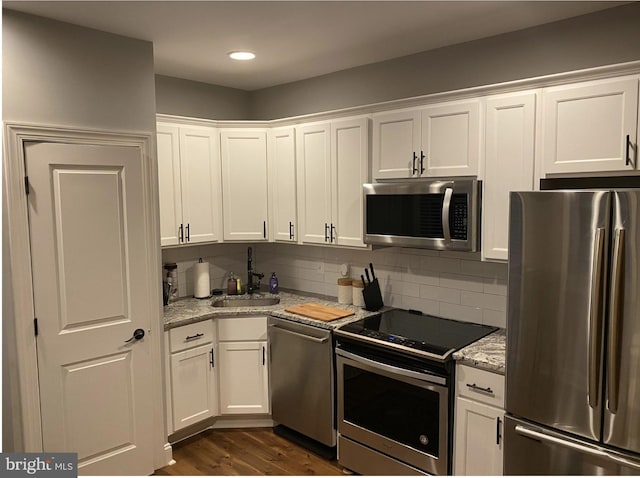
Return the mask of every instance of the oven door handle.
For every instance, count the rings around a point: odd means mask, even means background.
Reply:
[[[440,385],[446,386],[446,379],[442,377],[425,372],[419,372],[408,370],[403,368],[397,367],[366,358],[340,349],[336,349],[336,354],[343,357],[350,359],[356,362],[373,368],[378,369],[402,376],[419,380],[426,381]]]

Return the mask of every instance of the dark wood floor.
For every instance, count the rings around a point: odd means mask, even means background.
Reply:
[[[209,430],[173,445],[173,457],[177,464],[156,470],[156,475],[277,475],[343,475],[343,470],[335,460],[329,461],[300,446],[277,435],[269,428],[256,428],[252,429],[231,429]]]

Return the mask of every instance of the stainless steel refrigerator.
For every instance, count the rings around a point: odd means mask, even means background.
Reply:
[[[561,475],[640,474],[640,190],[620,190],[511,192],[510,219],[506,391],[504,474]]]

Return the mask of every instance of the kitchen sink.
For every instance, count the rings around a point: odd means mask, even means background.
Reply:
[[[276,297],[258,297],[256,298],[250,298],[228,299],[218,299],[213,301],[212,306],[215,307],[245,307],[268,306],[275,305],[280,302],[280,298]]]

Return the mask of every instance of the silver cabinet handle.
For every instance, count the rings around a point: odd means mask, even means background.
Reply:
[[[450,228],[449,217],[449,213],[453,189],[448,186],[445,190],[443,205],[442,214],[442,224],[445,242],[451,242]]]
[[[320,338],[315,337],[296,332],[285,329],[272,324],[268,326],[280,331],[289,334],[317,343],[324,343],[328,341],[328,337]]]
[[[589,405],[593,408],[598,407],[599,377],[599,370],[601,345],[602,313],[602,281],[604,257],[605,228],[597,228],[595,236],[592,264],[591,291],[590,321],[588,364],[588,397]]]
[[[612,278],[610,294],[609,319],[609,327],[610,327],[608,340],[609,344],[608,351],[609,355],[608,359],[607,396],[607,408],[613,413],[617,413],[618,403],[619,381],[620,355],[619,349],[622,314],[623,270],[623,264],[625,241],[625,229],[615,229],[613,253]]]
[[[640,470],[640,462],[625,458],[614,454],[594,446],[588,446],[534,430],[521,425],[516,425],[515,430],[518,434],[535,440],[562,446],[580,453],[607,460],[616,464],[634,469],[635,470]]]

